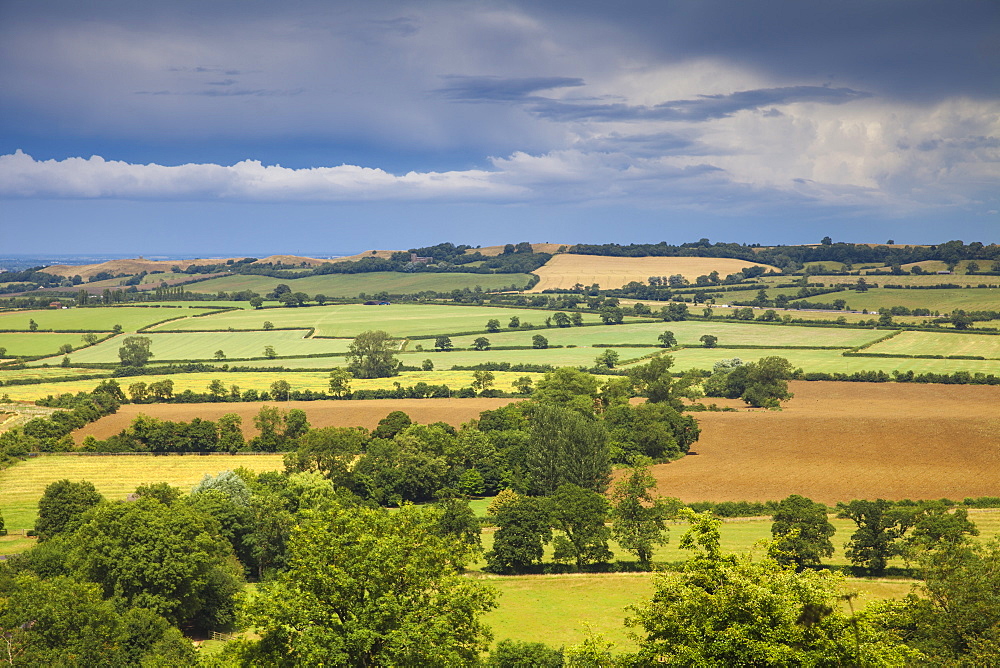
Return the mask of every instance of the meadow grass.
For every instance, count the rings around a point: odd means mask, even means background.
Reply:
[[[373,295],[382,292],[393,294],[413,294],[426,291],[445,292],[478,286],[487,291],[502,289],[512,285],[525,286],[531,277],[527,274],[432,273],[377,272],[352,274],[332,274],[292,279],[247,275],[227,276],[185,286],[185,290],[201,293],[229,292],[251,290],[263,295],[272,291],[279,284],[288,285],[292,292],[304,292],[311,297],[317,294],[324,294],[328,297],[357,297],[362,293]]]
[[[6,357],[23,356],[33,356],[49,354],[55,354],[63,346],[68,344],[74,347],[85,345],[80,334],[66,333],[25,332],[23,333],[0,333],[0,348],[6,348]]]
[[[367,306],[359,304],[348,304],[301,308],[288,308],[226,313],[170,324],[165,327],[172,330],[199,330],[260,329],[265,321],[271,321],[275,327],[316,327],[315,336],[353,337],[365,330],[380,329],[398,337],[446,334],[458,332],[485,330],[487,321],[495,318],[505,327],[511,318],[517,316],[521,321],[542,325],[546,317],[553,315],[554,311],[502,308],[482,306],[462,306],[419,304],[393,304],[389,306]],[[599,322],[599,315],[588,313],[583,316],[586,322]]]
[[[971,334],[920,332],[903,332],[893,338],[870,347],[865,352],[886,354],[939,355],[973,355],[996,359],[1000,357],[1000,336],[990,336]]]
[[[216,351],[222,350],[227,358],[264,358],[266,346],[273,346],[276,355],[301,355],[346,352],[350,339],[321,339],[305,338],[308,330],[272,330],[274,331],[234,332],[144,333],[140,335],[149,338],[153,364],[162,360],[213,360]],[[123,334],[91,347],[74,352],[71,356],[72,361],[78,363],[116,363],[120,362],[118,353],[127,335]],[[58,359],[41,360],[35,364],[59,362]]]
[[[0,508],[8,531],[32,528],[37,514],[37,503],[50,483],[67,478],[74,482],[85,480],[92,482],[100,493],[110,500],[121,500],[142,484],[165,482],[186,492],[206,475],[243,467],[259,472],[283,470],[282,453],[261,455],[185,455],[155,456],[127,455],[102,456],[66,455],[42,455],[14,465],[0,472]]]
[[[419,366],[423,359],[431,359],[435,369],[450,369],[453,365],[468,366],[491,362],[508,362],[514,364],[549,364],[555,366],[581,366],[590,367],[595,364],[595,358],[609,348],[578,347],[573,348],[469,351],[465,350],[442,352],[431,350],[408,352],[398,357],[407,365]],[[659,348],[610,348],[618,352],[622,361],[640,357],[663,350]]]
[[[596,344],[646,344],[653,348],[660,345],[657,337],[665,331],[672,331],[681,345],[699,345],[700,335],[711,334],[718,336],[720,344],[738,345],[800,346],[837,346],[849,348],[876,340],[884,334],[870,329],[815,328],[747,323],[737,321],[713,320],[646,323],[629,323],[591,327],[546,328],[540,332],[547,338],[550,344],[588,346]],[[531,339],[539,330],[522,331],[506,330],[493,334],[483,334],[496,346],[531,345]],[[453,337],[452,342],[459,347],[470,347],[477,336]]]
[[[62,309],[47,309],[24,311],[13,311],[0,313],[0,330],[29,330],[30,320],[34,320],[41,330],[78,330],[112,331],[115,325],[120,325],[126,331],[133,331],[150,324],[174,317],[193,315],[190,311],[170,304],[158,307],[93,307]]]

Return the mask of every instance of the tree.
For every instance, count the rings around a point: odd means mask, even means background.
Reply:
[[[540,334],[535,334],[532,339],[532,344],[533,348],[538,349],[548,349],[548,339]]]
[[[675,336],[673,332],[668,329],[658,336],[658,339],[663,347],[668,348],[673,347],[677,345],[677,341]]]
[[[231,562],[233,548],[219,533],[219,527],[214,520],[182,503],[167,506],[149,495],[127,504],[104,504],[91,511],[73,535],[68,563],[82,577],[100,585],[106,597],[115,596],[127,605],[147,608],[179,625],[191,625],[202,632],[230,626],[234,619],[234,598],[241,587],[240,579]]]
[[[330,394],[336,397],[342,397],[350,393],[350,382],[353,378],[350,372],[343,369],[335,369],[330,373],[329,380],[329,390]]]
[[[549,498],[550,517],[554,527],[563,532],[554,539],[554,560],[559,561],[575,560],[577,569],[589,563],[599,563],[609,561],[613,555],[606,545],[611,532],[605,525],[609,510],[609,504],[602,494],[571,484],[564,484],[559,486]]]
[[[273,382],[270,386],[270,393],[272,398],[276,401],[284,401],[288,400],[291,389],[290,385],[287,380],[280,379]]]
[[[486,328],[488,332],[494,333],[500,331],[501,327],[499,319],[491,319],[487,321]]]
[[[772,547],[772,555],[780,564],[794,564],[799,571],[807,565],[819,565],[821,559],[832,555],[835,550],[830,539],[837,531],[827,518],[826,507],[799,495],[791,495],[779,503],[772,519],[771,533],[774,540]]]
[[[143,382],[138,382],[129,385],[128,390],[131,402],[136,404],[145,402],[148,396],[147,384]]]
[[[214,354],[215,359],[220,360],[220,361],[225,359],[226,357],[225,353],[223,350],[219,349]]]
[[[322,294],[316,294],[314,298],[318,305],[324,305],[325,303],[328,299],[326,295]]]
[[[138,368],[144,366],[153,355],[150,351],[151,340],[149,337],[133,336],[124,339],[118,353],[122,366]]]
[[[575,310],[570,316],[570,320],[574,326],[581,326],[583,323],[583,318],[581,313]]]
[[[703,344],[705,348],[712,348],[716,347],[718,341],[718,337],[708,334],[704,334],[699,339]]]
[[[173,381],[169,379],[163,379],[165,380],[153,382],[149,384],[148,389],[149,392],[156,400],[163,401],[170,399],[173,393]]]
[[[253,296],[249,301],[252,308],[257,309],[262,308],[264,301],[260,296]]]
[[[563,483],[571,483],[596,492],[604,493],[610,479],[611,466],[608,447],[608,435],[602,423],[562,406],[543,403],[534,408],[525,454],[525,463],[532,491],[542,494],[551,494]],[[542,390],[540,386],[535,395]]]
[[[299,438],[297,450],[284,456],[284,464],[287,472],[317,472],[342,487],[353,488],[353,475],[351,470],[356,459],[363,451],[366,441],[364,433],[357,428],[326,427],[310,430]]]
[[[889,559],[904,553],[903,537],[916,521],[918,508],[899,506],[888,500],[878,499],[874,501],[866,500],[854,500],[849,503],[837,503],[838,518],[853,520],[857,527],[846,546],[846,555],[855,566],[863,567],[875,575],[880,575],[885,571]]]
[[[227,394],[227,390],[224,383],[218,379],[213,379],[208,386],[208,391],[213,400],[219,400]]]
[[[488,338],[484,337],[477,337],[473,342],[473,348],[478,351],[489,350],[490,348],[490,342]]]
[[[63,479],[47,486],[39,502],[35,529],[40,541],[45,541],[61,533],[74,530],[84,513],[104,500],[91,482],[85,481],[76,483]]]
[[[493,549],[485,555],[489,570],[498,573],[511,573],[522,572],[541,560],[544,553],[544,547],[552,538],[548,508],[542,499],[517,495],[496,509],[495,522],[498,528],[494,535]]]
[[[391,412],[377,424],[376,428],[372,433],[373,438],[391,439],[403,431],[413,423],[409,416],[405,412],[396,410]]]
[[[425,359],[421,364],[421,369],[424,371],[433,371],[434,367],[434,362],[430,359]]]
[[[435,342],[435,347],[440,351],[448,351],[453,348],[453,344],[449,336],[443,335],[436,337]]]
[[[516,316],[512,316],[508,324],[508,328],[516,328],[520,327],[520,319]]]
[[[654,594],[648,602],[628,608],[632,614],[625,624],[641,631],[638,650],[627,665],[724,666],[911,665],[918,655],[864,617],[848,617],[837,610],[844,578],[834,573],[785,569],[772,558],[751,559],[750,555],[723,555],[719,547],[719,519],[691,514],[692,528],[681,538],[681,546],[696,551],[678,571],[654,574]]]
[[[827,236],[826,236],[821,239],[821,245],[828,246],[833,244],[831,237]]]
[[[533,382],[531,376],[522,376],[515,380],[512,384],[514,388],[518,391],[518,393],[526,395],[531,393]]]
[[[368,508],[345,508],[336,505],[305,520],[291,536],[288,551],[288,567],[246,604],[246,617],[261,639],[235,641],[234,651],[243,665],[421,665],[434,666],[471,665],[488,646],[492,635],[478,617],[495,606],[495,593],[483,584],[461,576],[457,570],[467,562],[473,547],[439,533],[435,513],[407,506],[392,514]]]
[[[273,359],[277,357],[277,355],[274,346],[270,345],[266,345],[264,348],[264,357],[269,359]]]
[[[398,347],[397,342],[387,332],[379,330],[369,330],[358,335],[350,345],[348,353],[348,370],[357,378],[377,378],[397,376],[400,363],[395,357],[395,353]]]
[[[270,321],[264,321],[263,325],[263,329],[266,331],[273,330],[274,326],[272,322]]]
[[[473,375],[474,379],[472,383],[472,388],[478,392],[482,392],[492,387],[495,380],[495,376],[493,372],[486,370],[474,370]]]
[[[621,308],[614,306],[609,306],[601,309],[599,312],[599,316],[604,324],[619,324],[623,321],[624,313]]]
[[[667,529],[666,520],[676,511],[670,506],[675,505],[651,494],[656,488],[656,481],[645,467],[636,467],[615,485],[612,494],[611,527],[612,535],[622,548],[636,555],[640,563],[646,565],[650,563],[655,545],[663,545],[667,543]]]
[[[37,331],[39,327],[37,323],[32,319],[30,319],[29,322],[29,331],[33,332]]]
[[[697,378],[692,375],[686,375],[678,380],[670,372],[674,359],[668,355],[660,355],[650,360],[647,364],[632,367],[628,371],[628,377],[632,382],[637,392],[644,394],[650,403],[665,403],[678,411],[683,410],[684,406],[681,397],[694,398],[699,396],[696,391]]]
[[[613,369],[618,363],[620,356],[618,352],[611,349],[606,349],[595,358],[595,366],[601,368]]]

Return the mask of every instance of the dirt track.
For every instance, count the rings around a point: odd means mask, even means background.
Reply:
[[[827,503],[862,498],[963,498],[969,496],[1000,496],[1000,387],[816,382],[795,382],[791,384],[795,396],[782,411],[751,411],[696,414],[703,432],[691,450],[699,453],[670,464],[653,467],[661,494],[688,500],[770,500],[796,493]]]
[[[275,406],[285,411],[295,408],[305,410],[312,427],[343,426],[361,426],[371,429],[390,412],[401,409],[415,421],[424,424],[440,421],[456,426],[478,417],[481,412],[509,404],[513,399],[475,398],[471,399],[398,399],[355,401],[308,401],[181,404],[126,404],[115,414],[101,419],[73,433],[76,443],[80,445],[86,436],[91,435],[98,439],[105,439],[125,429],[139,413],[171,421],[189,421],[196,417],[215,421],[225,413],[238,413],[243,419],[244,435],[256,435],[253,425],[253,419],[263,405]]]

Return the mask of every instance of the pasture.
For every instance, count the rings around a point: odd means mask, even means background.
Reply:
[[[317,293],[332,297],[356,297],[361,294],[373,295],[382,292],[393,294],[413,294],[426,291],[446,292],[479,286],[486,291],[503,289],[513,285],[524,287],[530,278],[528,274],[433,273],[427,272],[408,273],[404,272],[368,272],[353,274],[331,274],[294,279],[247,275],[226,276],[185,286],[186,290],[198,293],[232,292],[250,290],[263,295],[272,291],[279,284],[288,285],[293,292],[303,292],[312,297]]]
[[[192,311],[176,306],[171,305],[156,307],[92,307],[61,309],[47,309],[23,311],[13,311],[0,313],[0,330],[14,330],[29,331],[30,320],[34,320],[40,330],[73,331],[97,331],[110,332],[117,323],[126,331],[134,331],[145,326],[171,318],[193,315]]]
[[[871,329],[813,328],[750,323],[738,321],[715,320],[644,323],[627,323],[594,327],[547,328],[541,331],[551,344],[589,346],[596,344],[643,344],[659,346],[658,336],[665,331],[672,331],[681,345],[700,346],[699,337],[705,334],[718,335],[720,344],[737,345],[806,346],[836,346],[851,348],[875,340],[885,334]],[[539,331],[507,330],[493,334],[484,334],[494,346],[531,345],[532,336]],[[452,338],[453,343],[458,347],[471,347],[473,340],[481,335]]]
[[[1000,287],[989,288],[899,289],[877,288],[861,293],[835,293],[848,301],[853,310],[866,309],[871,312],[894,306],[904,306],[908,308],[925,308],[947,314],[958,309],[969,311],[987,310],[1000,311]],[[1000,286],[1000,277],[982,277],[993,280],[977,281]],[[814,299],[822,302],[826,295]]]
[[[481,412],[506,405],[515,400],[496,398],[474,398],[470,399],[394,399],[359,401],[308,401],[176,404],[125,404],[117,412],[73,432],[74,441],[80,445],[88,435],[103,440],[127,428],[139,414],[171,421],[189,421],[196,417],[213,421],[228,413],[239,414],[243,420],[242,428],[245,436],[257,436],[253,421],[263,405],[275,406],[284,411],[295,409],[304,410],[312,428],[331,427],[362,427],[373,430],[380,420],[393,411],[404,411],[416,422],[427,424],[441,421],[457,427],[466,422],[478,418]]]
[[[593,366],[596,357],[609,348],[578,347],[574,348],[476,351],[468,350],[441,352],[429,350],[404,354],[399,357],[405,364],[416,366],[424,359],[429,359],[434,363],[435,369],[450,369],[452,365],[467,366],[490,362],[508,362],[514,364],[550,364],[554,366]],[[661,348],[630,348],[610,348],[618,353],[622,362],[659,351]]]
[[[318,307],[270,309],[223,313],[169,324],[166,329],[188,331],[242,329],[260,329],[265,321],[271,321],[275,327],[316,327],[314,336],[337,337],[353,337],[366,330],[380,329],[398,337],[446,334],[471,331],[485,331],[487,320],[497,319],[505,328],[512,317],[518,317],[521,321],[540,325],[555,311],[477,306],[460,306],[417,304],[394,304],[387,306],[366,306],[359,303]],[[584,322],[599,322],[599,315],[587,312],[584,316]]]
[[[350,339],[321,339],[305,338],[308,330],[276,330],[272,331],[237,332],[209,332],[169,333],[145,332],[140,335],[151,339],[152,363],[170,360],[213,360],[216,351],[222,350],[227,358],[265,358],[265,346],[273,346],[276,355],[302,355],[346,352]],[[118,351],[127,335],[123,334],[91,347],[74,352],[70,358],[77,363],[119,363]],[[44,360],[50,363],[57,360]]]
[[[915,499],[956,498],[1000,495],[1000,412],[1000,387],[976,386],[845,383],[792,381],[795,397],[779,411],[744,410],[734,413],[698,413],[702,436],[692,448],[698,454],[652,468],[661,494],[688,500],[779,500],[794,492],[827,504],[859,498]]]
[[[51,354],[56,354],[63,345],[69,345],[76,347],[84,345],[80,334],[71,333],[22,332],[24,333],[0,333],[0,348],[7,349],[3,357],[32,356]]]
[[[981,356],[995,360],[1000,358],[1000,336],[952,333],[916,332],[905,331],[888,340],[871,346],[865,352],[885,354],[936,355],[966,355]]]
[[[699,275],[707,275],[716,270],[722,278],[751,266],[763,266],[767,271],[774,268],[768,265],[727,258],[670,257],[619,257],[564,254],[554,255],[545,265],[533,272],[542,279],[530,292],[541,292],[547,289],[570,289],[577,284],[590,285],[597,283],[603,289],[617,289],[634,280],[646,284],[649,276],[666,276],[681,274],[693,284]]]
[[[206,475],[242,467],[259,472],[283,469],[282,454],[239,455],[187,455],[155,456],[129,455],[104,456],[68,455],[42,455],[14,465],[0,472],[0,508],[9,531],[29,529],[34,525],[38,502],[47,486],[53,482],[64,479],[75,481],[86,480],[92,482],[100,493],[110,500],[121,500],[142,484],[164,482],[181,488],[186,492]]]

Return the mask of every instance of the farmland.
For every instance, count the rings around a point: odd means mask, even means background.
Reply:
[[[884,354],[941,355],[959,355],[980,356],[992,359],[1000,359],[1000,336],[988,336],[972,334],[962,334],[923,332],[901,332],[899,335],[870,347],[865,352]]]
[[[276,328],[289,327],[316,327],[315,336],[334,337],[353,337],[367,329],[381,329],[396,337],[421,336],[485,330],[488,319],[498,319],[505,327],[512,316],[539,325],[554,312],[549,311],[471,306],[453,306],[410,304],[394,304],[390,306],[368,306],[356,304],[303,308],[288,308],[224,313],[167,324],[166,329],[188,331],[242,329],[262,329],[264,321],[271,321]],[[584,314],[584,322],[600,322],[596,313]]]
[[[105,307],[17,311],[0,313],[0,330],[14,330],[29,331],[30,320],[35,320],[39,330],[72,331],[101,331],[110,332],[117,323],[126,331],[132,331],[166,319],[194,315],[191,311],[175,306],[152,307]]]
[[[694,447],[698,454],[654,467],[660,493],[687,500],[778,500],[794,492],[828,504],[858,498],[957,498],[996,495],[1000,468],[1000,412],[1000,387],[887,384],[793,382],[790,387],[796,396],[780,411],[749,411],[699,414],[702,435]]]
[[[619,288],[632,281],[637,281],[645,284],[650,276],[667,276],[680,274],[693,283],[698,275],[707,275],[716,270],[723,278],[755,263],[740,260],[724,258],[660,257],[640,257],[636,258],[559,254],[533,273],[541,277],[540,282],[530,291],[539,292],[548,289],[570,289],[576,284],[591,285],[597,282],[603,290]],[[768,265],[757,264],[767,269],[773,269]]]
[[[68,333],[51,333],[37,332],[29,333],[0,333],[0,348],[6,348],[6,357],[23,356],[35,356],[57,353],[62,346],[67,345],[78,347],[83,345],[80,334]]]
[[[353,274],[331,274],[293,279],[248,275],[228,276],[191,284],[185,288],[193,292],[212,294],[221,291],[230,292],[251,290],[262,295],[271,292],[279,284],[288,285],[293,292],[303,292],[311,296],[320,293],[330,297],[356,297],[363,293],[370,295],[382,292],[393,294],[412,294],[425,291],[448,292],[459,289],[480,287],[484,290],[502,289],[512,285],[523,287],[530,278],[527,274],[432,273],[375,272]]]

